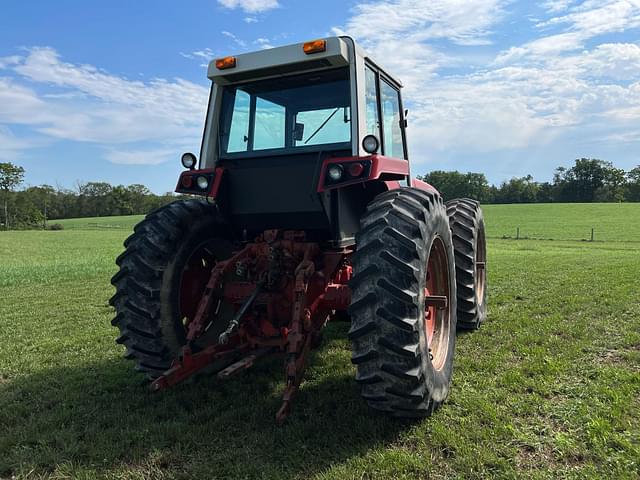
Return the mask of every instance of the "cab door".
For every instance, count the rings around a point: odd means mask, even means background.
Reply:
[[[380,140],[380,153],[385,156],[408,160],[405,129],[406,123],[399,86],[372,64],[365,63],[365,99],[366,135],[373,134]]]

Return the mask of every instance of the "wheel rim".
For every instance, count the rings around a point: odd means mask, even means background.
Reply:
[[[435,370],[441,370],[446,362],[449,346],[450,324],[451,320],[450,309],[449,268],[446,248],[442,239],[436,236],[431,246],[427,266],[425,289],[425,319],[424,324],[430,358]]]
[[[180,281],[180,289],[179,308],[181,324],[186,329],[187,325],[193,320],[196,314],[200,300],[210,277],[211,272],[217,261],[212,247],[211,242],[204,242],[196,248],[187,261],[183,269]]]
[[[477,230],[477,236],[475,242],[475,267],[474,284],[476,295],[476,303],[479,307],[483,303],[486,283],[486,244],[484,232],[484,228],[482,227]]]

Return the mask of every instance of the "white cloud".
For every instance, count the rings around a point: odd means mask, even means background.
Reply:
[[[248,13],[257,13],[277,8],[280,6],[277,0],[218,0],[218,3],[222,6],[231,9],[239,8]]]
[[[244,48],[247,46],[246,42],[238,37],[234,34],[228,31],[222,31],[221,34],[229,38],[235,43],[239,46]]]
[[[123,151],[115,150],[110,150],[105,154],[105,158],[115,164],[134,165],[156,165],[167,162],[171,160],[175,160],[178,156],[175,150],[170,148],[168,149],[130,150]]]
[[[589,41],[599,35],[638,28],[639,0],[569,1],[546,2],[541,6],[552,16],[537,26],[540,32],[554,30],[549,34],[499,52],[495,59],[470,68],[463,68],[466,51],[474,51],[473,45],[492,42],[492,33],[507,15],[508,2],[485,0],[466,2],[454,0],[437,0],[427,3],[409,0],[396,0],[392,2],[369,2],[355,8],[354,15],[341,30],[352,35],[380,62],[405,83],[404,98],[410,109],[410,150],[417,162],[426,162],[453,151],[465,154],[527,150],[579,133],[593,139],[619,135],[625,138],[636,138],[625,134],[633,122],[640,123],[640,87],[632,82],[640,78],[640,45],[633,43],[606,43],[584,50]],[[450,43],[463,45],[452,50]]]
[[[553,14],[561,12],[567,10],[576,0],[548,0],[543,2],[541,6],[548,12]]]
[[[257,38],[253,43],[257,45],[262,49],[267,49],[274,48],[269,39],[265,38]]]
[[[259,22],[257,18],[252,16],[248,16],[243,19],[245,23],[250,24]]]
[[[21,57],[16,55],[12,56],[4,57],[0,58],[0,69],[8,68],[9,67],[19,62]]]
[[[14,161],[20,157],[22,151],[34,146],[33,140],[28,140],[21,138],[17,138],[7,126],[0,125],[0,161]]]
[[[613,32],[619,32],[640,26],[640,2],[636,0],[588,0],[578,5],[573,7],[568,14],[539,23],[538,27],[543,27],[559,25],[568,25],[571,30],[580,32],[586,38]]]
[[[10,63],[3,60],[4,71],[12,77],[0,76],[0,123],[30,125],[40,134],[60,139],[94,143],[98,145],[130,145],[142,142],[162,142],[170,148],[175,147],[176,151],[185,144],[197,145],[202,131],[208,93],[205,87],[180,79],[155,79],[148,81],[132,80],[107,73],[92,65],[80,65],[63,62],[56,51],[50,48],[33,48]],[[146,163],[155,163],[159,160],[148,157]],[[22,86],[27,80],[33,88]],[[110,159],[127,157],[110,155]]]
[[[355,7],[354,14],[347,22],[344,30],[360,39],[375,41],[381,39],[386,40],[390,38],[398,40],[409,37],[415,40],[446,39],[461,45],[474,45],[487,43],[492,27],[504,16],[504,7],[511,2],[507,0],[476,0],[472,1],[456,0],[432,0],[428,2],[421,0],[396,0],[392,1],[378,1],[360,4]]]
[[[518,47],[512,47],[508,50],[499,54],[496,59],[496,64],[502,64],[511,62],[527,56],[538,57],[546,57],[550,55],[555,55],[564,52],[571,51],[583,48],[584,37],[574,32],[566,32],[558,34],[540,38]]]
[[[0,123],[36,124],[45,122],[51,120],[51,116],[47,111],[45,102],[39,98],[33,90],[18,84],[10,78],[0,77]]]

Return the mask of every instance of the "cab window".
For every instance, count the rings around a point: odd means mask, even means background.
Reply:
[[[242,152],[247,150],[247,145],[249,130],[250,95],[242,90],[238,90],[235,96],[233,108],[234,114],[231,122],[230,129],[229,140],[227,150],[229,152]]]
[[[342,150],[351,147],[351,126],[349,69],[341,68],[226,86],[224,86],[219,127],[220,154],[222,158],[230,154],[234,158],[249,157],[255,152],[285,153],[305,150]]]
[[[366,134],[374,134],[380,141],[380,127],[379,114],[377,100],[378,94],[377,96],[376,74],[373,70],[366,66],[365,71],[365,95],[366,117]]]
[[[295,146],[331,144],[349,142],[351,137],[350,126],[350,107],[336,107],[336,108],[305,111],[298,112],[296,115],[296,124],[305,126],[299,139],[295,139]]]
[[[403,143],[402,130],[400,124],[401,119],[400,112],[400,105],[399,92],[392,86],[383,79],[381,79],[380,86],[381,101],[384,137],[383,143],[384,147],[384,155],[396,158],[405,158]]]
[[[285,147],[285,107],[259,97],[256,97],[255,116],[254,149],[259,150]]]

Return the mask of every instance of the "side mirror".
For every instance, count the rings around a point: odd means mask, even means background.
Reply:
[[[293,132],[293,137],[294,141],[301,141],[303,140],[304,132],[304,124],[302,123],[295,123],[295,126]]]

